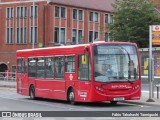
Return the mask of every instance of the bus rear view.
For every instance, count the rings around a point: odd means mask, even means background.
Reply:
[[[138,60],[137,48],[135,45],[121,44],[98,44],[100,45],[96,45],[93,47],[94,65],[94,78],[95,94],[94,100],[101,101],[111,101],[111,103],[117,103],[117,101],[126,100],[135,100],[140,99],[141,91],[141,83],[139,59]]]

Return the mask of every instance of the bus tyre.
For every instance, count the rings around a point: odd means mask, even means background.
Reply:
[[[36,98],[35,95],[35,90],[34,86],[31,86],[30,89],[30,97],[31,99],[35,99]]]
[[[117,101],[111,101],[109,102],[113,105],[117,105]]]
[[[68,96],[68,97],[70,104],[75,105],[75,94],[73,89],[74,88],[70,89]]]

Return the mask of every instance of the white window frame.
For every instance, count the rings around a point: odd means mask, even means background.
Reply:
[[[59,18],[66,19],[67,13],[67,8],[64,6],[54,6],[54,10],[53,14],[54,12],[54,17]],[[66,9],[65,10],[65,17],[62,17],[62,13],[60,12],[62,12],[62,8]],[[59,13],[58,16],[55,15],[56,11],[56,7],[60,8],[59,9]]]
[[[95,22],[95,23],[99,23],[100,19],[100,13],[97,11],[93,11],[89,11],[89,22]],[[90,18],[90,13],[92,12],[93,14],[93,18],[92,19],[94,20],[91,21]],[[99,21],[96,21],[96,14],[96,12],[98,16],[97,17],[98,17],[97,20]]]
[[[39,10],[38,5],[35,5],[35,15],[34,13],[35,16],[33,17],[38,17],[38,12]],[[32,19],[33,15],[32,16],[33,9],[32,11],[33,5],[31,5],[30,8],[30,16]],[[36,10],[37,7],[37,12]]]
[[[6,18],[9,19],[14,18],[14,8],[11,7],[7,7],[6,10]],[[9,12],[9,13],[8,14],[8,12]]]
[[[66,44],[66,32],[67,34],[66,30],[67,30],[65,27],[60,27],[56,26],[52,29],[54,29],[54,37],[55,37],[55,28],[58,28],[58,43],[57,41],[56,43],[54,38],[54,44],[55,43],[61,44],[62,43],[61,38],[62,38],[61,33],[61,29],[65,28],[64,29],[65,31],[64,34],[65,34],[64,39],[64,44]]]
[[[6,44],[13,44],[14,40],[14,31],[13,27],[7,27],[6,32]],[[12,32],[11,30],[12,28]],[[9,30],[9,31],[8,32],[8,30]],[[11,33],[12,33],[12,34],[11,35]],[[7,40],[7,38],[8,38],[8,39]]]
[[[34,37],[37,38],[35,41],[34,39],[34,44],[36,44],[38,43],[38,26],[34,26],[36,28],[37,28],[37,36],[35,33]],[[32,41],[32,35],[33,31],[32,30],[33,26],[32,25],[30,28],[30,44],[33,44]],[[35,30],[34,34],[36,31],[36,29],[33,29]]]

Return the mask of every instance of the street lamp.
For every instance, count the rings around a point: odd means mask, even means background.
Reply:
[[[32,49],[34,49],[34,45],[35,41],[34,38],[35,40],[35,23],[34,19],[35,15],[35,0],[33,0],[32,14],[32,29],[33,27],[32,32]]]

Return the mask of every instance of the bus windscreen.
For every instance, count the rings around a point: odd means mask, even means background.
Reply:
[[[97,45],[93,47],[94,61],[94,77],[96,82],[126,82],[124,81],[132,82],[139,79],[138,60],[138,58],[135,46],[129,45],[115,44],[117,45]]]

